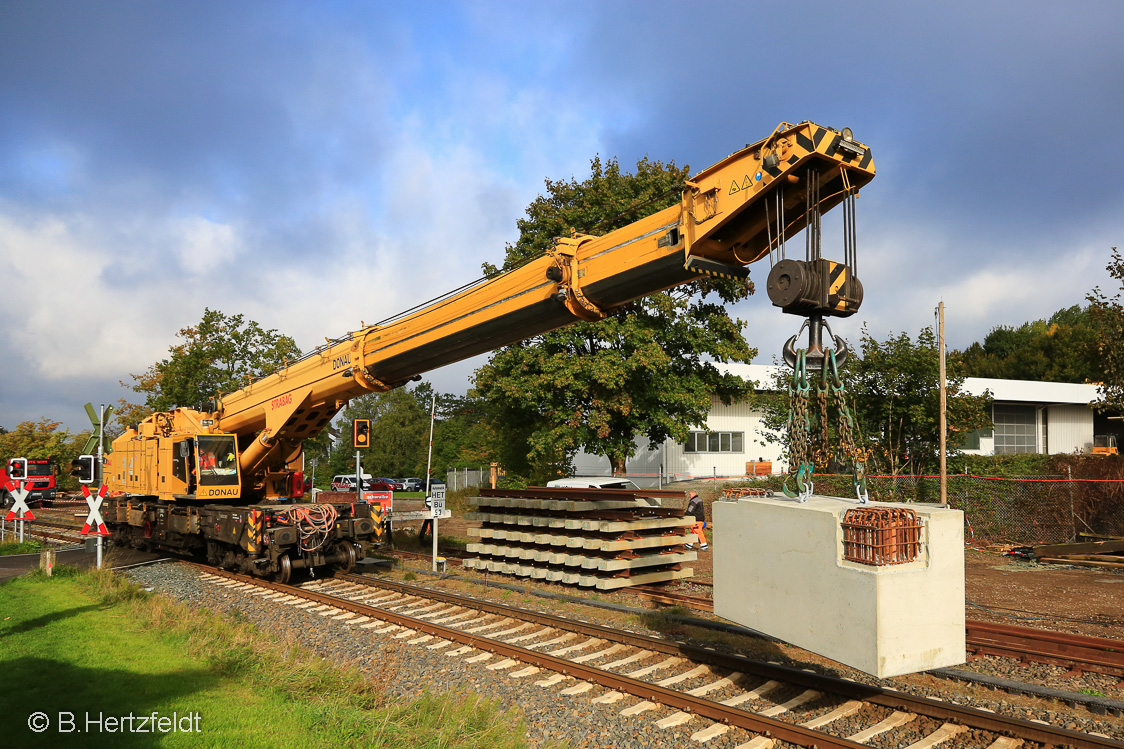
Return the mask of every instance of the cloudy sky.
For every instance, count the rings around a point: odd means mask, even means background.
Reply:
[[[949,346],[963,348],[997,325],[1016,325],[1080,302],[1093,286],[1111,284],[1104,270],[1111,245],[1124,246],[1124,44],[1124,2],[1051,2],[668,2],[213,2],[0,0],[0,426],[46,416],[83,429],[83,402],[112,403],[131,394],[117,384],[165,355],[179,329],[199,320],[205,307],[246,316],[294,337],[304,349],[479,277],[481,262],[499,263],[525,206],[542,191],[544,178],[584,178],[595,153],[632,165],[643,156],[704,168],[787,120],[848,127],[873,149],[878,175],[859,198],[859,266],[866,293],[861,313],[834,327],[854,340],[864,320],[877,337],[932,325],[936,303],[946,301]],[[760,293],[735,309],[766,364],[795,327],[763,294],[767,267],[754,266]],[[427,374],[440,390],[462,393],[479,359]],[[840,241],[830,230],[825,255]]]

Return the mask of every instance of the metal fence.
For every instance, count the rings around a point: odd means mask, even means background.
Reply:
[[[1098,536],[1124,537],[1124,480],[1078,479],[1062,476],[1004,478],[959,474],[948,476],[947,492],[950,506],[965,513],[967,538],[1027,545],[1068,542],[1074,540],[1082,533]],[[940,498],[939,476],[868,476],[868,489],[872,500],[910,502],[937,502]],[[853,495],[849,476],[819,475],[815,477],[816,493],[843,496]]]

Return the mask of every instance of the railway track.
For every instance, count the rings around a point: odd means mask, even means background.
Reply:
[[[542,688],[558,687],[562,696],[589,695],[596,704],[624,704],[621,715],[640,715],[662,707],[657,725],[664,729],[702,719],[706,724],[691,734],[695,741],[705,741],[738,727],[754,737],[751,747],[765,749],[777,740],[804,747],[854,747],[870,745],[925,749],[957,737],[955,743],[990,749],[1012,749],[1024,742],[1088,749],[1107,747],[1124,748],[1124,742],[818,674],[592,624],[381,579],[342,574],[296,586],[275,584],[197,565],[210,582],[320,614],[345,626],[393,638],[517,678],[526,678]],[[897,738],[920,735],[916,741]]]
[[[966,624],[966,645],[972,657],[996,656],[1016,659],[1021,661],[1043,663],[1065,667],[1075,676],[1085,673],[1098,673],[1124,678],[1124,642],[1105,638],[1097,638],[1023,627],[968,620]],[[636,586],[630,591],[649,601],[671,606],[680,606],[702,612],[714,613],[712,598],[686,595],[662,590],[657,586]]]

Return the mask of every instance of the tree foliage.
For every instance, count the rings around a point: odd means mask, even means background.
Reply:
[[[877,341],[864,326],[858,348],[841,368],[840,375],[844,383],[846,403],[854,419],[856,444],[867,457],[867,467],[870,474],[904,474],[937,472],[939,464],[939,353],[935,335],[930,328],[922,329],[915,340],[906,333],[891,335],[884,341]],[[959,455],[958,447],[969,433],[991,426],[989,397],[963,393],[964,368],[956,362],[946,360],[947,431],[946,450],[950,458]],[[786,392],[792,377],[792,370],[781,366],[776,382],[764,385],[771,391],[756,394],[751,402],[763,413],[763,429],[767,441],[783,445],[782,453],[787,460],[787,436],[790,402]],[[832,470],[849,470],[848,466],[833,466]],[[839,438],[831,428],[832,445]],[[819,374],[814,374],[813,383],[819,383]],[[823,472],[825,467],[817,466],[816,471]]]
[[[209,410],[211,398],[237,390],[251,380],[267,375],[300,356],[300,350],[292,338],[279,334],[275,329],[265,330],[257,322],[245,319],[241,314],[229,315],[207,308],[198,324],[180,330],[176,335],[182,342],[169,347],[169,356],[154,364],[141,374],[131,374],[134,384],[126,386],[146,397],[142,406],[121,400],[117,423],[130,426],[155,411],[166,411],[178,407],[189,407]]]
[[[1110,297],[1097,286],[1087,297],[1090,304],[1089,312],[1096,335],[1097,356],[1100,367],[1099,407],[1116,411],[1124,410],[1124,351],[1120,344],[1124,337],[1124,306],[1121,299],[1124,288],[1124,260],[1117,248],[1113,246],[1110,260],[1106,267],[1112,277],[1120,284],[1120,288]]]
[[[579,448],[608,457],[615,471],[623,471],[627,459],[635,453],[634,436],[643,435],[654,445],[669,437],[684,441],[691,426],[704,423],[715,396],[727,403],[746,396],[752,388],[740,378],[720,373],[710,362],[749,361],[756,353],[741,337],[742,322],[730,318],[722,304],[708,300],[712,295],[729,304],[753,292],[747,284],[708,278],[634,302],[598,323],[579,323],[500,349],[475,375],[475,391],[487,404],[487,417],[493,431],[505,437],[499,457],[509,472],[543,479],[558,475]],[[520,239],[508,246],[504,269],[514,268],[543,253],[555,237],[569,235],[572,230],[588,233],[612,231],[678,201],[688,169],[642,158],[633,173],[622,172],[617,160],[591,160],[591,176],[583,181],[546,181],[546,192],[533,201],[518,224]],[[486,274],[499,270],[486,264]]]
[[[982,343],[974,343],[963,351],[949,355],[961,362],[967,376],[1025,380],[1079,383],[1100,380],[1100,371],[1096,328],[1094,324],[1092,308],[1075,305],[1058,311],[1049,318],[1023,323],[1020,327],[998,326],[990,331]]]
[[[847,388],[853,394],[856,417],[870,453],[869,467],[870,473],[910,474],[936,471],[939,466],[939,355],[936,338],[931,328],[922,328],[915,342],[906,332],[879,342],[864,327],[861,337],[859,354],[848,366]],[[964,377],[963,366],[954,361],[946,361],[947,447],[950,454],[956,454],[956,448],[968,433],[991,426],[990,397],[970,395],[962,391]]]
[[[79,455],[91,433],[90,429],[72,435],[67,429],[60,429],[61,423],[44,417],[37,422],[27,421],[19,424],[11,431],[0,430],[0,465],[6,466],[9,460],[19,457],[33,459],[49,459],[55,462],[57,483],[62,489],[73,489],[78,487],[77,481],[69,476],[71,462]]]

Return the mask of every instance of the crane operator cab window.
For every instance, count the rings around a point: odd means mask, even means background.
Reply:
[[[199,476],[199,484],[205,486],[239,485],[237,456],[235,445],[235,437],[231,435],[198,435],[197,440],[197,457],[196,464]]]

